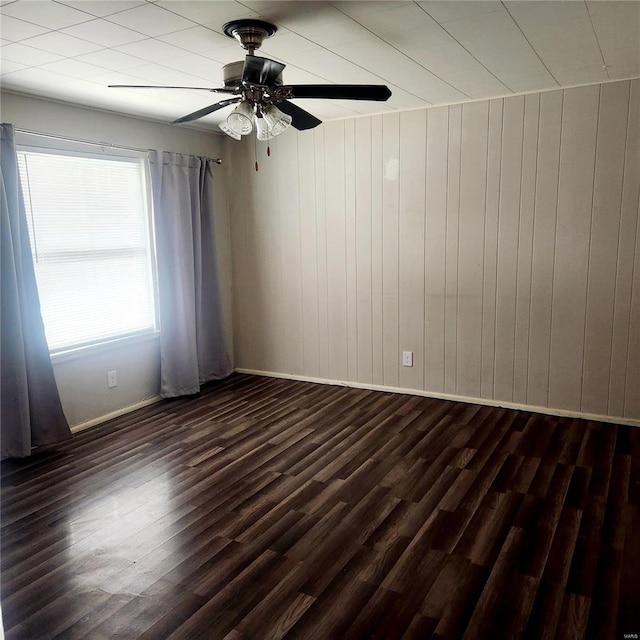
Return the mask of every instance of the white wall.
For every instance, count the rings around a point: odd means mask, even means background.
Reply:
[[[640,173],[640,81],[636,80],[328,123],[310,132],[287,132],[271,142],[271,159],[264,157],[265,144],[258,144],[260,172],[254,172],[254,141],[236,146],[231,209],[236,366],[245,369],[462,396],[640,421],[640,225],[638,221]],[[414,367],[401,367],[401,350],[414,351]]]
[[[159,343],[157,339],[95,352],[81,357],[65,358],[54,363],[54,370],[66,416],[72,426],[95,422],[103,417],[156,396],[159,391]],[[199,131],[88,109],[75,107],[60,103],[11,94],[2,93],[0,104],[2,121],[23,129],[145,149],[149,148],[215,157],[221,156],[223,151],[222,137]],[[224,298],[225,322],[229,342],[232,343],[230,233],[225,186],[227,182],[225,163],[214,170],[218,173],[216,235],[221,281],[221,292]],[[118,387],[107,389],[107,371],[117,369]]]

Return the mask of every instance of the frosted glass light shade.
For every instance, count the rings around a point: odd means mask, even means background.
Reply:
[[[249,101],[243,100],[227,118],[226,123],[229,129],[240,136],[249,134],[253,129],[253,106]]]
[[[256,116],[255,121],[257,139],[262,141],[266,141],[271,137],[269,131],[269,127],[264,117]]]
[[[266,122],[269,128],[269,135],[272,137],[276,137],[285,131],[291,124],[292,117],[284,113],[276,107],[272,105],[266,106],[263,111],[263,118]]]
[[[229,128],[226,121],[223,121],[223,122],[219,124],[219,128],[226,134],[231,137],[237,140],[241,140],[241,135],[238,134],[234,131]]]

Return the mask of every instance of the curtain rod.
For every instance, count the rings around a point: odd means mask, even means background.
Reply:
[[[110,148],[141,152],[147,152],[147,149],[132,147],[105,142],[99,142],[65,136],[54,134],[44,133],[32,130],[15,127],[14,130],[20,133],[48,138],[61,140]],[[205,157],[206,159],[218,164],[222,164],[222,158],[217,158]]]

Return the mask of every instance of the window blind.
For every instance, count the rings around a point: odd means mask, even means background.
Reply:
[[[155,318],[152,258],[147,205],[142,160],[134,158],[99,158],[80,155],[59,155],[47,152],[18,151],[18,162],[43,319],[49,347],[52,352],[154,330]]]

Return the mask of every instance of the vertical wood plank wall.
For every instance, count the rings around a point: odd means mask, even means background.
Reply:
[[[254,142],[234,146],[231,210],[233,270],[235,360],[238,368],[448,394],[640,420],[640,79],[436,108],[332,122],[308,132],[289,132],[271,142],[271,158],[266,158],[264,142],[257,145],[260,172],[254,172]],[[401,351],[413,351],[413,368],[402,367]]]

